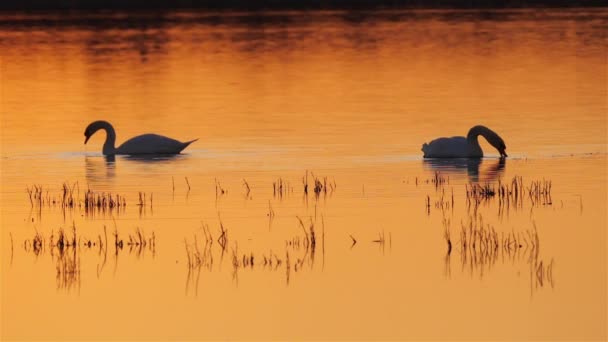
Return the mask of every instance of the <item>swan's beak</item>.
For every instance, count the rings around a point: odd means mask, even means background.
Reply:
[[[506,153],[504,149],[503,149],[499,151],[501,156],[501,158],[509,157],[508,156]]]
[[[87,144],[88,140],[89,140],[90,136],[85,136],[85,139],[84,144]]]

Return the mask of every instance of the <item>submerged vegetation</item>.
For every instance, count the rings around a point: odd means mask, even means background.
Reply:
[[[154,257],[156,248],[156,238],[154,232],[147,236],[141,227],[136,227],[134,232],[124,235],[120,234],[115,226],[113,243],[109,243],[106,225],[103,229],[103,237],[100,233],[95,237],[88,237],[79,233],[75,224],[68,228],[60,227],[55,233],[52,229],[48,237],[36,230],[32,238],[24,240],[22,245],[25,252],[33,254],[37,258],[48,254],[55,263],[57,288],[69,291],[81,285],[81,254],[87,252],[95,252],[100,259],[97,269],[98,278],[106,265],[108,250],[112,250],[117,262],[119,253],[124,250],[138,257],[149,251]]]
[[[537,285],[541,287],[547,284],[553,285],[553,258],[548,262],[539,257],[540,239],[537,228],[518,230],[512,228],[507,232],[485,222],[479,208],[497,205],[499,218],[511,209],[533,208],[542,205],[552,205],[551,191],[553,182],[543,179],[525,183],[522,176],[515,176],[508,183],[500,179],[493,182],[463,184],[464,199],[459,196],[458,185],[450,184],[450,178],[437,171],[429,179],[415,178],[415,186],[432,186],[433,192],[424,196],[426,214],[430,216],[433,208],[442,212],[443,238],[446,244],[445,271],[447,275],[451,274],[451,260],[455,253],[459,256],[462,271],[483,276],[486,272],[507,260],[513,263],[524,261],[528,263]],[[323,214],[317,215],[317,201],[312,216],[305,218],[295,215],[297,229],[288,237],[284,239],[284,245],[265,250],[243,250],[236,239],[229,239],[230,234],[218,213],[218,226],[212,229],[207,223],[202,223],[199,232],[183,239],[188,273],[186,289],[194,282],[197,289],[201,271],[221,270],[224,257],[231,262],[232,276],[238,285],[238,273],[245,270],[271,270],[284,269],[286,284],[290,282],[293,273],[313,269],[315,264],[315,257],[320,245],[325,265],[325,224]],[[148,251],[154,255],[156,240],[154,232],[148,235],[139,226],[130,234],[120,235],[116,228],[113,233],[113,242],[109,242],[105,225],[103,237],[100,233],[96,238],[87,238],[77,235],[75,223],[69,235],[62,228],[46,237],[37,230],[32,238],[23,242],[24,249],[39,257],[47,251],[52,255],[58,254],[57,269],[58,287],[67,288],[80,281],[80,251],[98,250],[98,254],[104,256],[104,262],[98,266],[98,274],[102,271],[109,248],[117,258],[120,251],[127,249],[139,256]],[[88,189],[82,193],[77,182],[72,184],[64,182],[58,195],[37,184],[27,188],[30,205],[39,210],[43,208],[82,209],[85,217],[100,213],[119,214],[128,206],[125,196],[105,192],[96,192]],[[333,194],[336,189],[336,182],[307,171],[302,177],[302,195],[305,200],[309,194],[316,198]],[[277,215],[271,199],[281,202],[295,192],[289,180],[279,177],[272,184],[272,195],[265,214],[268,218],[270,228]],[[140,190],[134,202],[139,209],[140,217],[147,207],[153,210],[154,195]],[[381,229],[369,242],[377,245],[383,250],[392,246],[392,234]],[[453,231],[454,207],[463,202],[466,215],[457,232]],[[215,179],[216,208],[219,199],[229,193],[219,180]],[[245,199],[252,200],[253,186],[243,177],[242,184]],[[354,235],[343,233],[351,249],[359,242]],[[188,192],[186,198],[191,189],[189,179],[185,177]],[[174,180],[171,191],[175,192]]]
[[[51,193],[49,188],[45,188],[41,185],[33,185],[26,188],[30,203],[32,209],[37,211],[40,215],[43,208],[58,208],[63,211],[77,209],[84,211],[85,215],[106,214],[121,213],[127,205],[125,196],[108,192],[97,192],[87,189],[81,198],[80,194],[80,190],[78,182],[71,185],[68,183],[63,183],[60,194],[55,193]],[[141,204],[141,192],[140,194],[140,206]]]
[[[320,242],[324,261],[325,243],[325,230],[324,219],[321,217],[321,232],[319,237],[316,227],[317,223],[311,218],[304,220],[296,216],[298,229],[291,237],[285,240],[283,251],[278,252],[271,249],[266,251],[243,251],[239,249],[238,241],[234,241],[229,245],[228,231],[219,217],[219,226],[215,229],[211,229],[208,224],[202,223],[198,232],[194,234],[191,239],[184,238],[187,272],[186,289],[193,285],[197,291],[201,270],[213,271],[215,266],[220,270],[225,256],[230,255],[229,259],[232,267],[232,278],[238,285],[238,273],[242,270],[263,270],[276,271],[280,268],[285,268],[285,282],[289,284],[292,270],[297,273],[307,267],[312,270],[315,263],[315,257],[318,246]]]
[[[477,213],[479,207],[491,205],[498,202],[499,216],[511,209],[523,209],[526,204],[532,208],[538,206],[553,205],[551,194],[552,182],[544,179],[532,181],[526,185],[521,176],[514,176],[510,182],[504,182],[500,179],[494,182],[474,183],[465,184],[465,206],[469,212]],[[432,184],[435,190],[436,200],[432,201],[431,195],[426,195],[424,208],[429,216],[431,212],[431,206],[443,212],[453,209],[457,202],[455,198],[453,185],[446,193],[446,186],[449,185],[449,177],[443,177],[439,171],[436,171],[433,178],[420,181],[417,176],[415,180],[416,187],[420,184]]]
[[[443,236],[447,246],[445,260],[445,275],[451,275],[451,255],[455,251],[459,254],[462,273],[467,272],[472,276],[477,275],[481,278],[487,272],[498,265],[525,263],[529,266],[531,279],[537,288],[548,284],[553,288],[553,258],[548,263],[540,258],[540,239],[538,231],[534,222],[532,229],[523,229],[507,231],[499,231],[492,225],[484,222],[482,215],[478,213],[469,215],[466,223],[462,221],[458,236],[456,241],[452,241],[451,222],[447,217],[443,219],[444,232]]]

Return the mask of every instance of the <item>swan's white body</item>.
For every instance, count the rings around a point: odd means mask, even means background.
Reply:
[[[126,141],[119,147],[115,148],[116,134],[112,125],[105,121],[95,121],[87,126],[85,130],[85,144],[94,133],[101,129],[106,130],[106,139],[102,151],[104,155],[131,155],[154,154],[178,154],[189,145],[197,139],[186,142],[181,142],[177,140],[156,134],[146,134],[134,137]]]
[[[423,144],[422,149],[424,153],[424,158],[479,158],[483,157],[483,152],[478,141],[478,136],[481,135],[493,146],[500,152],[501,157],[508,157],[505,151],[506,146],[501,137],[493,131],[484,126],[479,125],[471,128],[466,137],[458,136],[447,138],[439,138],[427,143]]]

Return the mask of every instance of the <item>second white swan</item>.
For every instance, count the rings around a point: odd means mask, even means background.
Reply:
[[[507,157],[506,151],[506,146],[503,140],[498,134],[483,125],[478,125],[471,128],[468,133],[466,138],[462,136],[458,136],[446,138],[439,138],[427,143],[423,144],[422,149],[424,153],[424,158],[479,158],[483,157],[483,152],[479,144],[478,139],[479,135],[483,136],[489,143],[499,151],[501,158]]]
[[[181,142],[177,140],[156,134],[145,134],[134,137],[126,141],[118,147],[115,147],[116,135],[115,131],[112,125],[106,121],[101,120],[95,121],[88,125],[84,132],[86,144],[92,135],[99,130],[106,130],[106,139],[102,151],[104,155],[130,155],[153,154],[178,154],[189,145],[198,139],[185,142]]]

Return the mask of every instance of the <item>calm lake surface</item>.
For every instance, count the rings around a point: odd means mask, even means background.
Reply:
[[[607,9],[539,10],[431,11],[220,13],[21,15],[0,14],[1,282],[1,339],[160,339],[380,339],[607,340]],[[116,129],[118,144],[135,135],[152,132],[183,140],[201,138],[176,158],[104,158],[100,152],[105,136],[100,131],[83,146],[85,126],[98,118],[110,121]],[[509,158],[501,162],[495,150],[481,138],[486,157],[480,161],[423,161],[420,145],[440,136],[465,135],[477,123],[495,129],[506,142]],[[87,189],[97,197],[118,196],[127,204],[86,206]],[[477,185],[495,189],[473,197]]]

